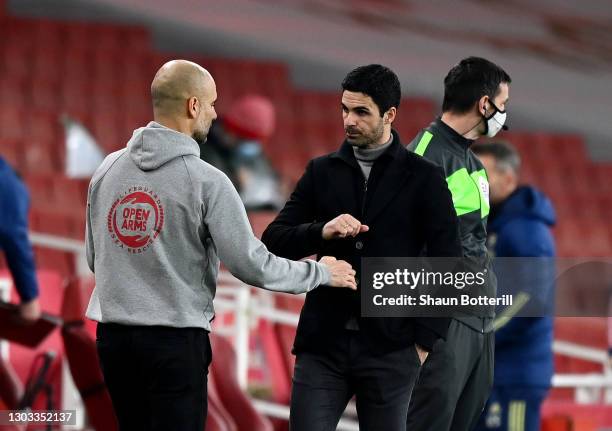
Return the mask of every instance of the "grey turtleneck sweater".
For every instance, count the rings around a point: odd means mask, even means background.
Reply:
[[[358,162],[366,180],[368,179],[372,167],[377,158],[384,153],[391,144],[393,140],[393,135],[391,135],[389,140],[383,145],[379,147],[371,149],[362,149],[364,148],[353,147],[354,155]]]

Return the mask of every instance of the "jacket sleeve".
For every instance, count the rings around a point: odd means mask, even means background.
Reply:
[[[459,226],[451,195],[444,177],[442,169],[436,167],[430,173],[423,192],[424,199],[423,208],[423,215],[427,256],[432,257],[462,257],[462,250],[459,233]],[[451,318],[416,318],[415,343],[419,345],[426,350],[431,351],[437,339],[446,337]]]
[[[271,253],[261,241],[255,237],[250,226],[245,209],[236,190],[226,176],[219,172],[220,177],[213,190],[208,191],[209,196],[204,199],[203,206],[204,222],[209,232],[220,259],[234,276],[248,284],[276,291],[291,293],[303,293],[311,290],[320,285],[330,283],[330,274],[325,266],[317,262],[310,260],[298,262],[279,257]]]
[[[2,198],[2,223],[0,223],[0,246],[5,252],[7,263],[16,288],[22,302],[27,302],[37,297],[39,293],[37,284],[33,251],[28,236],[28,220],[29,198],[26,188],[21,186],[16,177],[6,181],[6,186]]]
[[[305,172],[298,182],[289,200],[272,223],[267,227],[262,236],[262,240],[271,251],[281,256],[293,259],[299,259],[319,253],[322,241],[322,231],[326,221],[316,221],[313,210],[314,204],[314,162],[310,160]]]
[[[427,255],[430,257],[462,257],[462,248],[459,230],[459,223],[448,186],[441,168],[436,167],[431,174],[423,192],[424,200],[424,210],[426,243]]]

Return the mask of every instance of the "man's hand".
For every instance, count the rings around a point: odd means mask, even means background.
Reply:
[[[419,345],[415,344],[415,348],[417,352],[421,364],[422,366],[428,356],[429,352],[428,352],[420,347]]]
[[[350,264],[343,260],[337,260],[336,258],[329,256],[325,256],[321,258],[319,262],[327,267],[331,275],[331,279],[329,285],[335,287],[342,287],[349,288],[353,290],[357,289],[355,278],[356,271],[352,269]]]
[[[360,233],[369,231],[369,226],[361,224],[361,222],[349,214],[343,214],[326,223],[322,231],[322,239],[327,240],[338,238],[354,237]]]
[[[22,303],[19,306],[19,313],[20,321],[25,324],[34,324],[41,314],[40,306],[38,298],[35,298],[28,302]]]

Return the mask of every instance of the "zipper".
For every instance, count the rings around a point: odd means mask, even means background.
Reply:
[[[364,190],[363,196],[361,212],[361,218],[362,219],[359,221],[363,223],[363,219],[365,210],[366,198],[367,193],[368,179],[365,179],[364,182],[364,187],[363,192]]]

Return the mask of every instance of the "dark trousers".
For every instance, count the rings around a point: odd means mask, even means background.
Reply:
[[[481,431],[493,430],[498,431],[539,431],[541,419],[540,410],[549,389],[544,387],[521,387],[495,386],[492,391],[484,411],[480,419],[476,430]]]
[[[450,323],[446,341],[438,340],[423,366],[413,393],[407,421],[407,431],[472,431],[476,425],[490,392],[493,381],[494,333],[481,333],[454,319]]]
[[[323,353],[301,353],[297,355],[293,380],[291,403],[290,424],[291,431],[331,431],[335,430],[341,416],[352,396],[356,395],[356,405],[361,431],[401,431],[405,430],[407,412],[412,390],[420,369],[420,363],[415,347],[411,345],[404,349],[383,354],[371,350],[365,344],[360,331],[346,330],[344,335],[333,348]]]
[[[182,328],[129,326],[114,324],[97,324],[97,348],[104,379],[112,400],[120,431],[203,431],[207,410],[207,380],[208,366],[211,360],[211,351],[208,333],[202,328]]]

